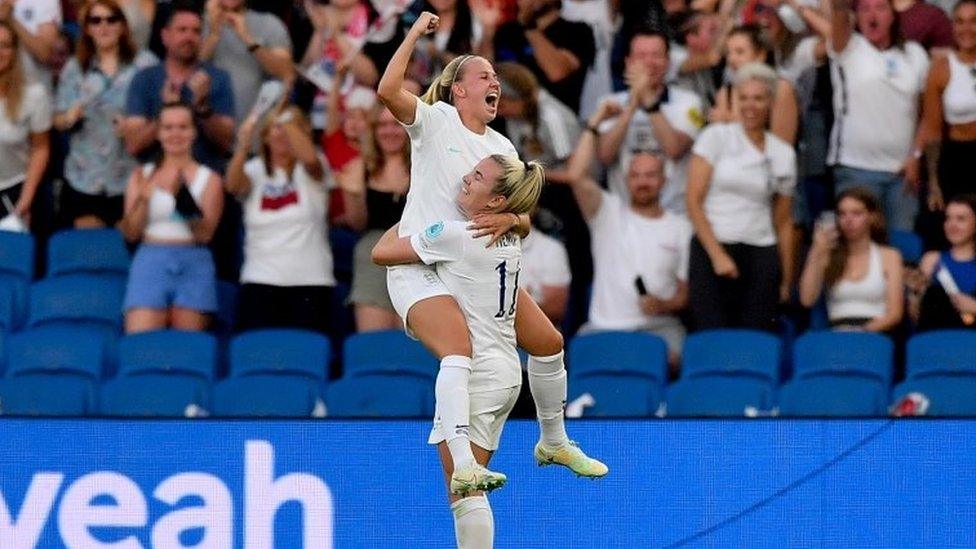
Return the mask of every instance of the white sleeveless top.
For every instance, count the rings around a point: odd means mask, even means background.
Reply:
[[[886,311],[886,283],[884,278],[882,256],[880,247],[874,243],[870,243],[868,272],[864,277],[858,280],[841,279],[828,293],[827,302],[828,317],[830,321],[855,318],[876,318],[883,315]]]
[[[194,238],[188,222],[175,210],[176,202],[175,196],[160,188],[154,188],[149,203],[148,219],[144,237],[148,239],[172,241],[188,241],[192,242]],[[212,172],[209,168],[202,165],[198,165],[193,179],[187,183],[190,193],[200,206],[207,183]],[[155,167],[152,163],[143,166],[143,177],[150,177]]]
[[[973,72],[976,67],[962,63],[954,52],[950,52],[948,56],[950,78],[942,96],[943,109],[945,121],[952,125],[969,123],[976,121],[976,77]]]

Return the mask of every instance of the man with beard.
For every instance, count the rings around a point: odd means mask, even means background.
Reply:
[[[678,365],[685,329],[677,315],[688,302],[688,264],[691,227],[686,218],[663,209],[659,199],[665,180],[663,158],[656,153],[643,151],[633,154],[625,177],[630,199],[604,191],[588,175],[596,147],[596,128],[601,122],[619,115],[622,107],[605,100],[591,117],[567,168],[570,186],[590,229],[594,274],[589,321],[583,330],[646,331],[662,337],[668,345],[671,367]]]

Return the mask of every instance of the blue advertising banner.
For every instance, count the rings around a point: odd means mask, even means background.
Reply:
[[[510,483],[490,496],[496,527],[496,547],[526,548],[673,547],[976,547],[976,422],[923,420],[817,421],[760,420],[716,421],[575,421],[568,428],[587,451],[607,461],[610,476],[596,481],[580,479],[563,469],[536,467],[531,453],[539,431],[533,422],[510,421],[492,467],[508,475]],[[430,424],[420,421],[213,421],[29,420],[0,420],[0,548],[135,548],[449,547],[454,544],[452,519],[435,450],[425,444]]]

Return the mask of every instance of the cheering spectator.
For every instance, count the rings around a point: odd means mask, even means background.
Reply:
[[[157,3],[152,0],[123,0],[119,2],[127,22],[132,40],[137,52],[148,49],[152,31],[153,21],[156,15],[157,9]]]
[[[677,30],[677,40],[670,44],[669,55],[669,82],[693,91],[697,94],[703,105],[714,104],[717,90],[715,72],[722,59],[721,53],[724,45],[724,38],[730,27],[725,17],[717,14],[694,12],[688,12],[672,18]]]
[[[367,40],[366,34],[368,26],[368,9],[365,3],[359,0],[333,0],[327,3],[305,2],[306,10],[315,30],[303,56],[302,66],[308,66],[318,62],[324,57],[329,59],[338,67],[347,66],[358,84],[370,87],[376,86],[379,77],[377,66],[369,54],[374,47]]]
[[[781,76],[795,87],[799,86],[801,78],[812,69],[825,61],[827,56],[826,43],[823,37],[830,34],[830,21],[817,10],[806,3],[801,3],[797,0],[760,0],[754,8],[755,22],[762,30],[763,37],[768,43],[774,66]],[[809,36],[804,33],[806,29],[794,31],[784,23],[780,13],[792,13],[783,9],[787,6],[800,17],[805,26],[814,29],[818,35]]]
[[[141,243],[132,261],[124,304],[126,333],[132,333],[169,328],[183,330],[203,330],[207,327],[208,316],[217,306],[214,262],[206,245],[213,235],[222,211],[223,197],[220,177],[204,165],[196,162],[191,153],[196,131],[192,109],[182,104],[163,105],[155,124],[161,148],[161,159],[158,164],[147,164],[133,171],[125,191],[125,212],[120,227],[127,240]]]
[[[214,66],[224,70],[230,75],[236,111],[236,119],[239,123],[246,117],[256,100],[263,81],[269,77],[289,82],[293,77],[294,68],[291,58],[291,45],[288,33],[281,21],[273,14],[257,12],[246,8],[244,0],[216,0],[208,4],[206,35],[200,50],[199,60],[212,62]]]
[[[739,103],[739,121],[708,126],[696,140],[689,168],[687,205],[688,215],[695,229],[690,254],[689,278],[691,315],[698,329],[737,327],[770,330],[774,327],[778,302],[788,300],[793,267],[791,200],[796,178],[795,153],[790,145],[766,130],[779,77],[765,64],[754,63],[738,68],[733,90]]]
[[[122,116],[130,83],[135,72],[156,62],[156,58],[147,52],[136,52],[122,7],[113,0],[95,0],[83,8],[80,17],[83,25],[74,57],[68,62],[59,77],[54,125],[60,131],[70,133],[69,151],[65,161],[64,174],[67,184],[62,187],[60,200],[62,216],[77,228],[113,226],[121,219],[123,211],[123,195],[129,175],[136,166],[136,160],[125,151],[120,137]]]
[[[581,96],[579,113],[582,118],[588,118],[596,107],[600,98],[610,94],[613,90],[610,61],[615,29],[617,3],[609,0],[563,0],[561,14],[563,20],[588,24],[593,33],[595,46],[594,61],[586,76]]]
[[[519,283],[539,305],[542,310],[555,326],[560,326],[566,313],[572,276],[566,248],[560,241],[540,231],[534,226],[529,235],[522,239],[522,260]]]
[[[761,36],[761,28],[750,25],[733,28],[727,40],[726,65],[732,75],[743,66],[750,63],[763,63],[768,56],[767,48]],[[797,97],[793,85],[783,77],[778,80],[773,101],[770,123],[770,132],[791,145],[795,142],[799,122]],[[732,93],[731,86],[726,83],[718,92],[715,106],[709,117],[712,122],[728,122],[739,120],[738,105]]]
[[[677,364],[686,331],[676,314],[688,304],[688,252],[691,229],[686,220],[661,208],[659,198],[665,179],[664,160],[656,154],[644,152],[632,156],[627,175],[629,200],[603,190],[587,176],[595,149],[595,129],[583,135],[570,162],[570,186],[591,230],[594,261],[594,278],[589,322],[584,329],[606,330],[647,331],[661,336],[667,343],[672,366]],[[590,129],[621,112],[622,107],[609,101],[601,104],[587,124]]]
[[[58,40],[62,19],[61,5],[59,0],[0,0],[0,22],[5,23],[14,31],[21,46],[19,52],[24,73],[29,80],[41,82],[50,89],[52,85],[52,74],[47,68],[54,53],[55,46]]]
[[[228,168],[226,189],[243,203],[245,235],[245,259],[241,274],[241,286],[237,323],[238,330],[274,327],[300,328],[327,333],[329,328],[331,294],[335,283],[332,254],[327,238],[328,230],[326,221],[328,206],[324,159],[320,157],[311,138],[311,127],[298,108],[292,106],[270,112],[261,131],[261,153],[251,160],[247,160],[257,120],[249,117],[240,129],[237,146]]]
[[[404,128],[385,107],[377,106],[372,112],[364,153],[365,179],[359,192],[350,191],[347,206],[349,210],[347,217],[355,227],[365,228],[354,249],[352,290],[349,300],[353,304],[357,331],[362,332],[402,328],[402,322],[394,309],[387,290],[386,269],[373,263],[371,259],[371,250],[385,232],[400,220],[410,183],[410,140]]]
[[[921,277],[920,283],[913,289],[922,294],[920,307],[913,307],[913,316],[917,321],[919,331],[976,327],[976,194],[958,194],[947,203],[944,227],[945,236],[950,244],[949,250],[942,252],[929,252],[923,257],[920,265]]]
[[[897,11],[898,19],[904,38],[918,43],[927,50],[953,48],[953,31],[951,23],[944,10],[923,0],[893,0],[893,7]]]
[[[827,312],[830,323],[834,329],[888,332],[901,322],[903,314],[903,271],[901,254],[895,249],[882,244],[886,241],[884,220],[877,201],[870,191],[853,188],[841,193],[838,198],[836,223],[818,223],[814,238],[799,284],[801,304],[812,308],[825,288]]]
[[[575,112],[579,111],[582,91],[587,72],[594,61],[595,45],[592,29],[586,23],[572,23],[561,18],[559,0],[518,0],[519,10],[517,20],[497,26],[500,19],[496,12],[490,16],[485,13],[490,10],[479,8],[478,15],[484,27],[481,54],[491,61],[513,61],[528,67],[551,94]],[[478,0],[482,4],[486,4],[488,0]]]
[[[618,117],[603,121],[599,128],[600,134],[598,155],[601,162],[611,168],[608,177],[608,188],[627,201],[629,192],[624,178],[630,166],[634,152],[662,152],[668,160],[666,170],[669,178],[659,201],[664,208],[679,213],[684,212],[684,203],[687,161],[692,144],[704,122],[701,102],[693,92],[665,85],[669,64],[667,36],[657,32],[642,32],[634,36],[630,43],[630,52],[627,58],[626,78],[629,90],[609,96],[609,100],[625,107]]]
[[[165,103],[182,102],[191,106],[196,131],[193,146],[194,157],[215,171],[222,171],[234,139],[234,99],[229,74],[207,63],[200,64],[199,59],[202,31],[202,19],[198,12],[178,4],[170,10],[169,17],[162,31],[162,39],[166,49],[165,59],[160,63],[141,70],[133,76],[127,99],[123,134],[127,151],[144,159],[155,143],[158,131],[154,121]]]
[[[24,224],[29,224],[31,208],[50,158],[51,98],[43,84],[28,82],[22,68],[18,36],[10,24],[0,22],[0,219],[14,213]]]
[[[919,117],[919,101],[928,68],[928,58],[923,48],[914,42],[906,42],[899,31],[898,19],[888,0],[858,0],[856,7],[856,32],[852,29],[849,0],[832,0],[831,32],[828,40],[834,93],[834,121],[830,143],[829,162],[833,167],[837,193],[853,187],[866,187],[878,196],[885,212],[885,218],[893,229],[911,231],[918,208],[917,191],[921,150],[911,148]]]
[[[972,68],[976,62],[976,0],[961,0],[953,11],[953,31],[957,49],[945,56],[935,58],[929,73],[925,91],[923,107],[922,143],[925,147],[929,184],[928,205],[932,210],[942,209],[945,199],[950,199],[959,193],[973,193],[976,189],[973,182],[972,163],[976,155],[976,71]]]

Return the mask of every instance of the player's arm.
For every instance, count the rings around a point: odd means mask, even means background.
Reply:
[[[371,256],[374,263],[381,266],[389,266],[422,262],[419,256],[412,245],[410,237],[400,237],[398,233],[399,223],[387,230],[372,250]]]
[[[377,94],[382,103],[390,110],[397,120],[404,124],[410,125],[415,122],[417,97],[405,89],[403,85],[406,71],[416,43],[422,36],[436,31],[439,21],[438,17],[428,12],[423,12],[409,31],[391,59],[377,87]]]

